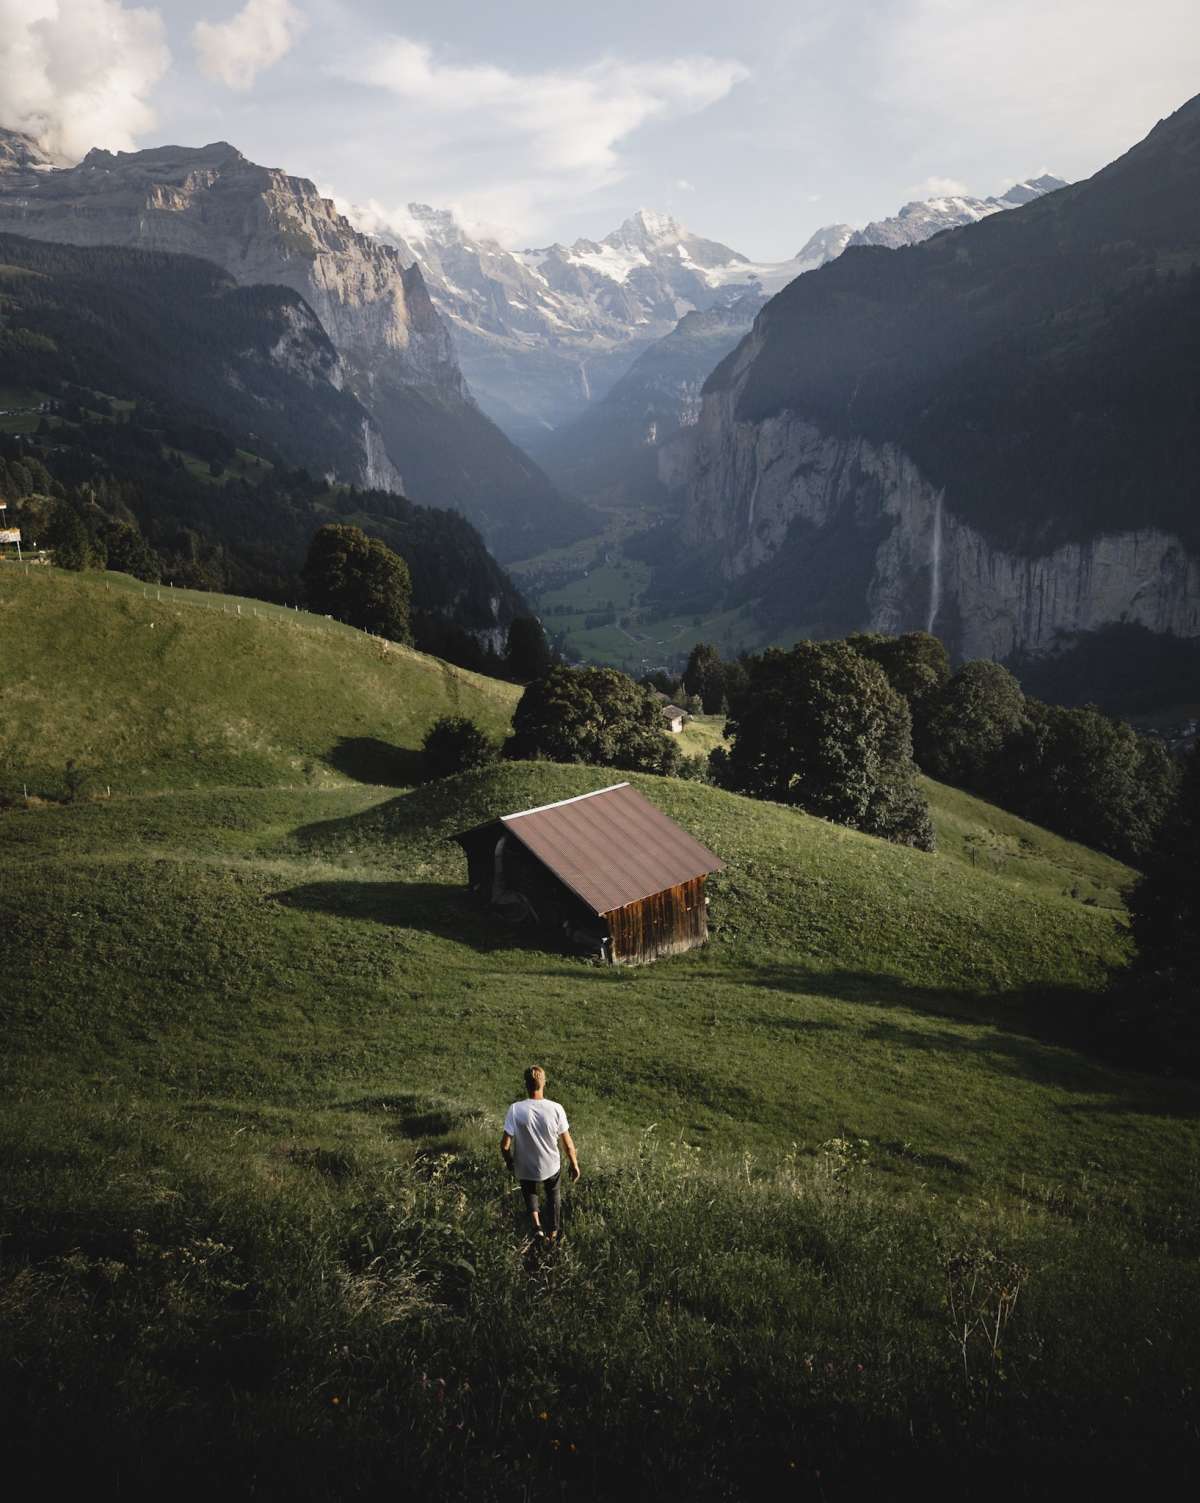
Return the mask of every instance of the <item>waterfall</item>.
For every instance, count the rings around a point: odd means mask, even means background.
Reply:
[[[930,556],[930,586],[927,631],[932,634],[941,604],[941,565],[942,543],[943,493],[939,491],[934,505],[934,509]]]

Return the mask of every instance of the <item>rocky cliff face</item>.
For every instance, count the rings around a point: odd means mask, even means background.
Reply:
[[[0,154],[0,228],[29,237],[76,245],[110,244],[194,255],[215,262],[244,284],[276,284],[295,289],[311,305],[344,361],[346,383],[368,410],[379,430],[363,472],[386,478],[399,471],[416,500],[459,507],[494,537],[502,534],[528,552],[544,535],[557,539],[566,508],[543,475],[479,412],[466,387],[447,328],[429,297],[419,266],[406,264],[398,247],[357,231],[309,181],[252,163],[227,142],[196,148],[169,146],[132,153],[91,152],[76,167],[56,168],[25,138],[3,133]]]
[[[406,271],[395,249],[356,231],[308,181],[252,163],[226,142],[199,148],[163,147],[130,154],[93,150],[76,167],[60,168],[10,150],[0,181],[0,224],[11,232],[71,245],[114,244],[193,255],[217,262],[243,284],[268,283],[289,286],[306,298],[345,359],[365,373],[388,361],[396,378],[439,384],[461,396],[463,385],[445,328],[428,299],[419,272]]]
[[[912,246],[857,248],[793,283],[759,313],[752,332],[708,379],[698,425],[680,432],[660,457],[660,478],[682,508],[684,542],[697,568],[724,579],[731,599],[752,602],[766,638],[787,632],[820,636],[862,626],[889,631],[930,628],[966,657],[1047,653],[1076,635],[1120,621],[1183,637],[1200,636],[1200,536],[1194,502],[1200,435],[1194,416],[1194,370],[1200,346],[1200,103],[1198,98],[1159,125],[1146,140],[1087,182],[1047,195],[1030,183],[1028,201]]]
[[[1152,527],[1130,529],[1063,545],[1038,557],[1006,550],[948,511],[943,493],[896,445],[830,435],[796,414],[781,413],[757,424],[737,421],[732,392],[707,395],[697,429],[661,457],[664,484],[687,495],[683,542],[699,557],[714,559],[727,580],[770,592],[786,581],[787,595],[777,598],[771,614],[772,629],[817,635],[860,628],[888,632],[933,630],[961,657],[1005,659],[1013,654],[1050,652],[1074,634],[1121,620],[1179,636],[1200,636],[1200,562],[1178,538]]]

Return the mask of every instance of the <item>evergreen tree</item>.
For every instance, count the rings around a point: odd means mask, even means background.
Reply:
[[[51,514],[48,539],[55,565],[66,570],[80,571],[93,567],[99,562],[89,530],[79,510],[68,501],[59,501]]]
[[[901,843],[932,851],[935,838],[911,754],[911,718],[904,699],[891,687],[881,668],[842,642],[801,642],[787,652],[775,648],[746,661],[747,683],[730,708],[727,731],[733,743],[712,756],[713,777],[731,790],[794,805],[819,816]]]
[[[109,521],[104,524],[102,531],[107,557],[107,567],[114,571],[128,574],[146,582],[156,582],[161,578],[159,560],[137,527],[127,523]]]
[[[540,622],[535,616],[520,616],[513,619],[508,629],[505,652],[505,668],[507,677],[518,683],[528,683],[543,676],[553,664],[554,656]]]
[[[719,714],[724,707],[726,700],[725,673],[719,650],[714,644],[697,643],[691,651],[683,676],[683,685],[688,694],[699,698],[705,714]]]

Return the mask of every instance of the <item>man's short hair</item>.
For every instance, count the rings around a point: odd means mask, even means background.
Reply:
[[[540,1065],[532,1065],[524,1071],[524,1080],[527,1091],[531,1093],[539,1089],[544,1090],[546,1081],[546,1072]]]

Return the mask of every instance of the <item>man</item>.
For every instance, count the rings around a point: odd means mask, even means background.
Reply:
[[[580,1177],[580,1170],[565,1111],[560,1104],[545,1097],[546,1074],[542,1067],[535,1065],[528,1068],[524,1075],[527,1099],[513,1103],[507,1112],[500,1147],[506,1166],[520,1181],[535,1243],[551,1247],[556,1245],[559,1234],[561,1155],[559,1144],[566,1151],[570,1164],[570,1179],[575,1183]],[[545,1188],[548,1231],[542,1228],[539,1207],[539,1190]]]

